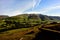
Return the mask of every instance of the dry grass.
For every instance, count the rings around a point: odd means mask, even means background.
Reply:
[[[12,30],[7,31],[0,33],[0,40],[20,40],[21,36],[22,37],[27,40],[30,38],[30,39],[34,38],[34,35],[39,31],[38,28],[39,27],[33,27],[31,28],[25,28]],[[32,34],[27,34],[30,32],[33,31],[35,32]]]
[[[24,29],[19,29],[7,31],[0,34],[0,40],[18,40],[27,33],[33,31],[29,29],[31,28],[22,28]]]

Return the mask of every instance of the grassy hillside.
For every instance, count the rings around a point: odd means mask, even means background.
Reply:
[[[10,17],[6,17],[1,20],[0,21],[0,32],[4,32],[4,31],[16,29],[25,28],[33,27],[39,25],[44,24],[48,24],[52,22],[60,22],[59,18],[60,20],[60,17],[50,16],[48,16],[40,14],[21,14],[23,15],[19,15]]]
[[[19,15],[10,17],[6,17],[2,18],[2,21],[0,18],[0,40],[21,40],[19,39],[27,40],[31,40],[37,36],[35,35],[39,32],[41,32],[40,28],[44,28],[42,27],[46,28],[56,30],[58,31],[60,28],[60,24],[57,22],[60,22],[60,17],[50,16],[48,16],[40,14],[21,14],[23,15]],[[55,24],[54,25],[54,23],[55,23]]]

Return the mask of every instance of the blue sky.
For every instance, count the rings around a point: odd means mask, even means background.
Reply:
[[[14,16],[15,15],[28,13],[28,14],[32,13],[31,14],[33,13],[38,14],[36,13],[41,14],[42,14],[54,16],[60,16],[60,0],[0,0],[0,15],[5,15]]]

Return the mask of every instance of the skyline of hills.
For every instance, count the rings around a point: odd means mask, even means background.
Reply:
[[[11,17],[15,17],[24,16],[24,15],[28,17],[29,19],[29,17],[34,18],[32,17],[39,18],[43,21],[46,20],[60,20],[60,17],[58,16],[50,16],[42,14],[19,14],[21,15],[12,16],[4,15],[0,15],[0,19],[3,18]]]

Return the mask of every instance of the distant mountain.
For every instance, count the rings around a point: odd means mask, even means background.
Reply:
[[[42,18],[40,19],[44,21],[45,20],[51,20],[60,21],[60,17],[58,16],[49,16],[40,14],[39,17]]]
[[[0,15],[0,19],[3,19],[8,17],[10,16],[4,15]]]
[[[39,14],[39,18],[40,16],[41,20],[45,21],[43,20],[55,20],[55,21],[59,20],[60,22],[60,17],[58,16],[50,16]]]
[[[40,14],[38,16],[40,17],[42,21],[49,20],[50,20],[49,16]]]
[[[9,18],[9,17],[9,16],[4,15],[0,15],[0,19],[4,18],[8,18],[10,19],[11,18],[11,19],[20,20],[26,20],[24,21],[28,20],[26,21],[30,20],[37,21],[35,20],[47,21],[60,21],[60,17],[58,16],[49,16],[41,14],[23,14],[19,15],[13,16],[12,17]]]
[[[33,18],[31,19],[38,19],[36,20],[41,19],[43,21],[49,20],[56,21],[60,21],[60,17],[58,16],[49,16],[41,14],[21,14],[23,15],[18,15],[13,17],[18,17],[19,18],[24,17],[22,18],[27,17],[29,19]]]

